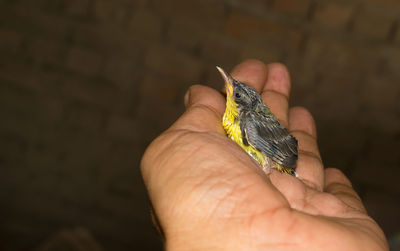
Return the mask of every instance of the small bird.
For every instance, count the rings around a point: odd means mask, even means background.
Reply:
[[[262,99],[258,92],[252,88],[234,79],[221,68],[217,66],[218,71],[220,72],[225,82],[226,94],[226,109],[224,114],[222,123],[227,135],[260,164],[263,170],[267,173],[273,168],[283,173],[287,173],[296,177],[298,176],[294,169],[298,156],[298,142],[280,123],[271,111],[267,105],[263,103]]]

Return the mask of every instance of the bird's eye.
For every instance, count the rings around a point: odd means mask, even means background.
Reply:
[[[237,93],[235,94],[236,98],[240,98],[241,97],[240,93]]]

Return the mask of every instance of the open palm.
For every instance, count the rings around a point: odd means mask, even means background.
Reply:
[[[286,250],[388,250],[387,244],[384,234],[376,223],[367,214],[360,199],[345,176],[337,169],[324,169],[320,156],[316,140],[316,129],[311,115],[303,108],[288,108],[288,101],[290,86],[289,75],[285,67],[279,64],[271,64],[267,66],[258,61],[248,60],[236,67],[232,73],[234,78],[251,86],[261,93],[263,98],[280,121],[299,140],[299,157],[296,170],[300,179],[274,171],[267,175],[261,171],[255,161],[237,145],[226,136],[221,124],[221,120],[225,105],[224,97],[218,92],[205,86],[193,86],[186,97],[187,110],[175,124],[155,140],[147,150],[142,160],[142,173],[161,229],[165,236],[167,249],[198,250],[255,250],[259,249]]]

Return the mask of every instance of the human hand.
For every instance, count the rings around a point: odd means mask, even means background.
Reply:
[[[315,124],[311,115],[303,108],[289,108],[288,103],[290,88],[289,75],[285,67],[279,64],[271,64],[267,66],[258,61],[248,60],[237,66],[231,74],[234,78],[251,86],[261,93],[264,100],[279,120],[299,142],[299,153],[297,167],[298,178],[272,170],[267,176],[245,151],[227,137],[221,124],[221,120],[225,107],[225,99],[219,92],[204,86],[192,86],[185,97],[186,111],[173,125],[150,145],[142,159],[141,167],[144,180],[151,199],[154,211],[166,240],[166,248],[172,250],[255,250],[259,249],[286,250],[387,250],[388,246],[384,234],[372,218],[368,216],[359,197],[353,189],[349,180],[337,169],[324,169],[317,145]]]

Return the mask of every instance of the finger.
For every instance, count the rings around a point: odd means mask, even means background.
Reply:
[[[302,181],[313,188],[319,191],[323,191],[324,178],[324,174],[322,160],[321,160],[316,137],[317,134],[315,124],[311,114],[304,108],[300,107],[296,107],[289,110],[289,131],[298,141],[298,158],[296,171]]]
[[[272,63],[267,66],[268,70],[267,76],[267,80],[262,90],[261,94],[264,101],[269,107],[274,115],[278,118],[281,123],[287,128],[288,124],[288,104],[290,89],[290,77],[287,69],[284,65],[277,63]]]
[[[324,191],[331,194],[335,196],[346,204],[352,208],[365,213],[366,211],[362,202],[359,196],[352,187],[351,183],[348,179],[339,169],[333,168],[327,168],[325,171],[325,184]]]
[[[225,107],[225,101],[221,94],[215,90],[205,86],[195,85],[190,87],[185,97],[185,102],[186,110],[184,114],[171,126],[169,130],[182,130],[201,131],[216,132],[221,134],[225,133],[221,125],[221,120]]]
[[[304,201],[305,196],[307,191],[306,187],[302,181],[293,177],[293,176],[281,173],[280,172],[273,169],[272,169],[270,175],[269,173],[269,177],[272,183],[284,196],[288,201],[292,208],[299,208],[296,204],[300,201]]]
[[[289,124],[293,124],[293,127],[301,129],[302,131],[306,133],[310,136],[315,139],[317,138],[317,132],[315,122],[312,116],[308,110],[306,108],[302,107],[294,107],[290,109],[289,113],[291,118],[289,122]]]
[[[305,151],[303,152],[308,152],[319,157],[320,155],[317,143],[317,134],[316,129],[315,122],[312,116],[308,110],[302,107],[292,107],[289,112],[289,130],[294,136],[294,134],[298,136],[299,146],[300,150]]]
[[[249,59],[236,66],[231,73],[232,77],[237,80],[253,88],[260,93],[264,85],[267,78],[267,66],[262,62],[258,60],[253,59]]]

